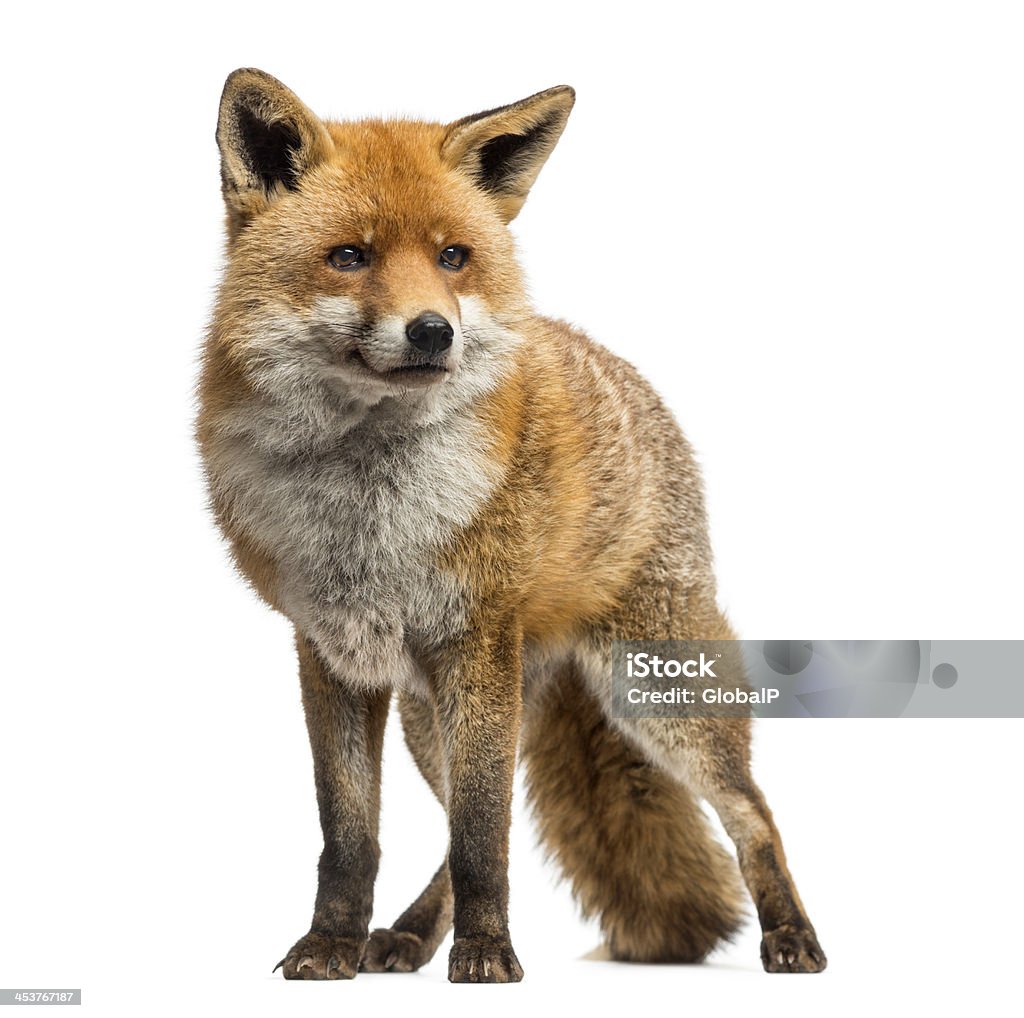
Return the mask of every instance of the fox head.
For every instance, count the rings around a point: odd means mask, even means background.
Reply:
[[[574,101],[573,89],[558,86],[509,105],[444,124],[395,119],[336,122],[319,120],[285,85],[258,69],[240,69],[228,77],[222,97],[217,131],[228,232],[228,262],[212,338],[256,393],[279,404],[288,418],[329,414],[331,402],[353,414],[389,401],[434,412],[468,399],[492,385],[516,342],[515,323],[529,313],[509,227],[563,130]]]

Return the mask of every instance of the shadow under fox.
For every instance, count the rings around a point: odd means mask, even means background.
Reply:
[[[697,800],[710,801],[732,840],[763,929],[762,960],[768,971],[816,972],[826,959],[794,887],[770,812],[749,771],[749,722],[737,719],[612,719],[610,646],[615,639],[727,639],[733,636],[718,607],[700,481],[689,446],[657,395],[632,367],[569,326],[531,310],[508,227],[564,128],[575,94],[564,86],[446,125],[403,120],[321,121],[275,78],[245,68],[226,81],[217,133],[227,214],[228,260],[204,355],[198,435],[215,514],[243,573],[265,600],[294,623],[324,843],[312,924],[280,963],[286,978],[347,978],[359,971],[410,971],[428,962],[454,923],[448,976],[455,982],[517,982],[523,974],[509,938],[507,860],[513,769],[519,750],[542,838],[569,878],[585,913],[598,916],[613,958],[696,963],[738,927],[743,898],[739,871],[710,832]],[[393,690],[411,753],[449,818],[449,848],[424,892],[390,928],[369,931],[378,856],[381,743]]]

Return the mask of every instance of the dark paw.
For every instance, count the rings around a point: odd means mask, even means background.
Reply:
[[[365,945],[365,940],[333,936],[311,932],[299,940],[273,970],[282,967],[285,979],[323,980],[328,979],[351,979],[356,975]]]
[[[387,928],[378,928],[371,933],[361,964],[361,970],[369,972],[413,972],[428,962],[434,953],[420,937],[413,933]]]
[[[523,971],[513,950],[510,941],[507,937],[464,937],[456,939],[449,956],[449,981],[456,983],[502,983],[519,982],[523,977]]]
[[[788,925],[764,933],[761,948],[761,956],[764,968],[768,972],[815,973],[824,970],[828,962],[812,929]]]

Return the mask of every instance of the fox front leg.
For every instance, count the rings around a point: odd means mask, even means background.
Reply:
[[[310,643],[300,634],[297,639],[303,702],[313,757],[317,796],[324,844],[318,867],[318,889],[310,931],[296,943],[278,965],[286,979],[349,979],[356,975],[366,945],[379,857],[378,843],[381,751],[391,689],[366,691],[353,688],[334,675]]]
[[[447,773],[447,801],[450,837],[449,864],[454,900],[454,941],[449,960],[449,979],[453,982],[490,983],[519,982],[524,974],[511,944],[508,928],[508,852],[513,775],[521,715],[520,635],[517,626],[508,623],[474,631],[443,655],[432,681],[436,699]]]

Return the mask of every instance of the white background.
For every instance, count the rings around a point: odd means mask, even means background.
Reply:
[[[221,213],[213,132],[221,82],[236,65],[258,65],[282,79],[322,115],[408,114],[448,120],[564,82],[577,87],[577,110],[515,228],[539,309],[575,321],[654,378],[696,446],[705,469],[723,605],[746,638],[1021,638],[1020,366],[1024,211],[1022,20],[1013,3],[578,4],[207,4],[201,9],[56,3],[7,12],[3,46],[3,236],[4,632],[0,740],[0,986],[79,986],[95,1015],[418,1013],[520,1013],[558,1007],[580,1014],[840,1014],[912,1008],[935,1014],[1004,1011],[1020,952],[1020,721],[764,721],[758,733],[756,768],[831,965],[821,978],[761,974],[754,926],[704,968],[620,966],[581,959],[598,941],[542,859],[520,804],[513,833],[512,932],[527,975],[521,986],[463,988],[445,983],[447,945],[420,975],[361,976],[352,984],[288,984],[269,970],[309,924],[320,835],[289,630],[236,579],[206,513],[190,436],[195,359],[221,264]],[[377,922],[389,923],[431,875],[443,852],[444,821],[392,730],[388,736]]]

